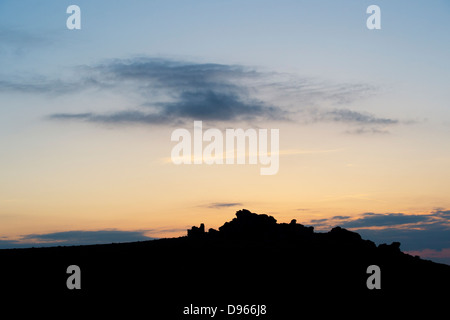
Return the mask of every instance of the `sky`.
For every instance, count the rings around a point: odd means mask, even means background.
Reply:
[[[338,224],[378,243],[401,241],[401,250],[450,265],[450,199],[447,192],[450,175],[450,60],[450,4],[446,1],[293,1],[283,0],[197,1],[2,1],[0,5],[0,248],[132,241],[186,235],[186,229],[204,222],[207,228],[216,228],[232,218],[239,208],[272,215],[280,222],[294,220],[324,232]],[[194,121],[202,121],[204,129],[279,129],[279,171],[273,175],[260,175],[261,164],[173,164],[170,153],[176,144],[170,134],[179,127],[194,132]],[[368,30],[366,8],[374,3],[381,9],[381,29]],[[74,4],[80,7],[81,29],[67,29],[67,7]]]

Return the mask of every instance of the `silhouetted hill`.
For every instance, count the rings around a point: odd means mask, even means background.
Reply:
[[[315,309],[322,313],[337,310],[348,312],[364,307],[373,312],[397,309],[404,313],[405,304],[432,298],[436,301],[446,295],[450,284],[450,266],[435,263],[402,253],[398,242],[376,246],[372,241],[362,239],[359,234],[337,227],[326,233],[315,233],[312,227],[305,227],[293,220],[289,223],[279,223],[271,216],[241,210],[236,213],[236,217],[219,228],[206,231],[204,225],[190,228],[185,237],[129,243],[85,246],[0,250],[2,282],[1,290],[22,301],[36,301],[59,305],[66,304],[80,308],[94,307],[99,310],[124,310],[128,312],[146,312],[150,317],[158,315],[158,319],[185,319],[184,307],[195,306],[216,306],[224,311],[216,314],[214,318],[241,319],[237,315],[225,317],[228,304],[254,305],[265,305],[268,313],[256,319],[287,319],[291,317],[301,318],[304,309]],[[69,265],[78,265],[81,270],[81,290],[69,290],[66,286],[67,275],[66,270]],[[367,279],[372,275],[367,273],[367,268],[371,265],[379,266],[381,289],[367,289]],[[205,314],[197,318],[210,318]],[[253,319],[249,314],[244,319]]]

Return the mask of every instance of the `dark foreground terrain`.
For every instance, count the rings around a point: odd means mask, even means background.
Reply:
[[[84,246],[0,250],[0,271],[3,308],[14,301],[22,305],[15,310],[20,313],[37,304],[42,314],[65,308],[62,318],[76,311],[94,314],[124,313],[134,318],[133,314],[150,319],[188,319],[184,312],[210,312],[207,308],[199,309],[194,307],[217,307],[214,318],[211,313],[195,316],[199,319],[302,319],[306,309],[318,316],[328,314],[357,315],[359,319],[378,313],[382,315],[394,311],[401,313],[417,309],[434,310],[447,307],[439,302],[449,298],[450,278],[450,266],[435,263],[402,253],[399,243],[376,245],[368,240],[364,240],[356,233],[337,227],[326,233],[315,233],[312,227],[306,227],[293,220],[290,224],[279,223],[271,216],[254,214],[246,210],[236,212],[236,218],[216,230],[205,231],[203,226],[192,228],[185,237],[130,243]],[[69,265],[78,265],[81,271],[81,289],[68,290],[66,282],[70,274],[66,273]],[[381,289],[369,289],[366,282],[371,275],[366,272],[369,265],[379,265]],[[242,305],[241,314],[237,315],[238,311],[227,305]],[[249,314],[244,316],[245,305]],[[262,304],[266,311],[262,315]]]

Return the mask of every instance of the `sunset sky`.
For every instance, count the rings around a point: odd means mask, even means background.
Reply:
[[[450,264],[450,59],[450,5],[449,1],[249,1],[12,1],[0,1],[0,248],[63,244],[79,244],[141,240],[184,235],[188,227],[202,223],[215,229],[234,217],[234,211],[244,208],[274,216],[280,223],[294,219],[324,232],[337,225],[360,232],[364,238],[380,242],[401,241],[401,250]],[[280,129],[279,172],[274,175],[260,175],[261,165],[176,165],[171,162],[171,133],[179,127],[194,131],[194,120],[203,121],[203,128]],[[376,3],[381,9],[381,30],[368,30],[366,7]],[[68,30],[66,8],[73,3],[81,8],[81,30]]]

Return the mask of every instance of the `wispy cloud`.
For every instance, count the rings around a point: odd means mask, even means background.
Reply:
[[[337,216],[329,218],[319,219],[314,219],[308,222],[321,230],[329,229],[337,225],[354,230],[361,234],[365,239],[369,239],[378,243],[384,243],[398,241],[402,243],[402,249],[406,251],[423,252],[427,254],[425,257],[433,258],[429,250],[440,251],[450,247],[450,210],[444,210],[438,209],[429,213],[419,214],[391,213],[364,213],[354,217],[346,216]],[[441,262],[450,263],[450,258],[448,261],[440,260]]]
[[[280,157],[296,155],[305,155],[326,154],[338,152],[345,150],[343,149],[287,149],[271,152],[267,152],[267,156],[273,156],[277,155]],[[238,152],[235,150],[229,154],[226,149],[218,152],[213,156],[203,155],[203,161],[211,161],[211,163],[217,158],[221,159],[225,162],[229,159],[234,160],[234,156]],[[173,164],[174,159],[180,162],[184,163],[189,162],[193,163],[195,159],[195,154],[187,155],[172,157],[168,157],[160,158],[158,162],[162,164]],[[253,157],[257,158],[260,154],[257,152],[255,153],[246,151],[243,156],[247,159]]]
[[[412,250],[405,252],[411,255],[418,256],[425,259],[429,259],[437,262],[444,263],[450,265],[450,248],[444,248],[446,249],[438,250],[430,249],[416,250]]]
[[[138,241],[151,240],[154,239],[145,235],[149,230],[126,231],[114,229],[109,229],[107,230],[100,230],[88,231],[84,230],[66,231],[41,234],[30,234],[21,236],[20,239],[8,240],[0,240],[0,248],[15,248],[37,246],[55,246],[60,245],[64,246],[71,245],[81,245],[100,244],[118,242],[131,242]]]
[[[348,228],[355,228],[374,227],[395,226],[429,221],[433,219],[435,215],[409,215],[402,213],[388,213],[384,214],[370,213],[364,213],[360,218],[342,223],[341,227]]]
[[[385,128],[371,127],[358,127],[358,128],[347,130],[346,129],[345,133],[353,135],[375,134],[381,134],[383,135],[391,133],[386,129]]]
[[[261,74],[241,66],[217,64],[200,64],[160,59],[141,58],[128,60],[117,60],[104,64],[79,68],[91,81],[90,85],[94,84],[100,87],[117,90],[126,95],[132,93],[138,95],[141,101],[134,109],[102,114],[94,113],[66,114],[62,113],[50,115],[51,119],[66,120],[82,120],[92,122],[114,124],[178,124],[184,121],[199,119],[207,121],[250,121],[263,119],[268,120],[286,120],[288,112],[266,102],[250,96],[248,86],[243,83],[247,80],[260,77]]]
[[[376,124],[387,125],[394,124],[398,123],[398,120],[386,118],[377,117],[369,113],[363,113],[350,110],[346,109],[335,109],[333,110],[324,112],[319,116],[319,120],[326,120],[338,122],[352,123],[363,124]]]
[[[148,124],[153,125],[176,125],[194,120],[201,120],[215,122],[243,121],[247,122],[272,121],[289,121],[307,124],[322,122],[340,123],[352,128],[349,133],[360,134],[388,132],[387,127],[397,124],[400,120],[378,116],[368,112],[355,111],[343,106],[371,95],[378,90],[373,86],[360,83],[351,83],[335,84],[320,80],[273,72],[265,72],[244,66],[208,63],[199,63],[142,57],[141,58],[112,60],[101,64],[76,67],[78,79],[72,77],[69,82],[62,79],[0,79],[0,90],[32,93],[69,94],[86,90],[107,90],[119,95],[132,97],[131,101],[136,101],[135,106],[109,112],[97,112],[94,107],[84,112],[78,113],[61,112],[50,114],[48,118],[55,120],[83,121],[116,125]]]
[[[145,231],[126,231],[112,229],[112,230],[83,231],[85,230],[69,231],[41,234],[30,234],[22,237],[22,240],[28,241],[45,242],[50,242],[81,243],[94,243],[117,242],[138,241],[151,239],[144,235]]]
[[[238,202],[215,202],[202,206],[204,207],[217,209],[234,207],[239,206],[243,206],[243,204]]]
[[[319,219],[314,219],[310,220],[310,223],[315,225],[322,224],[332,221],[338,221],[347,220],[351,217],[349,216],[333,216],[335,217]]]

